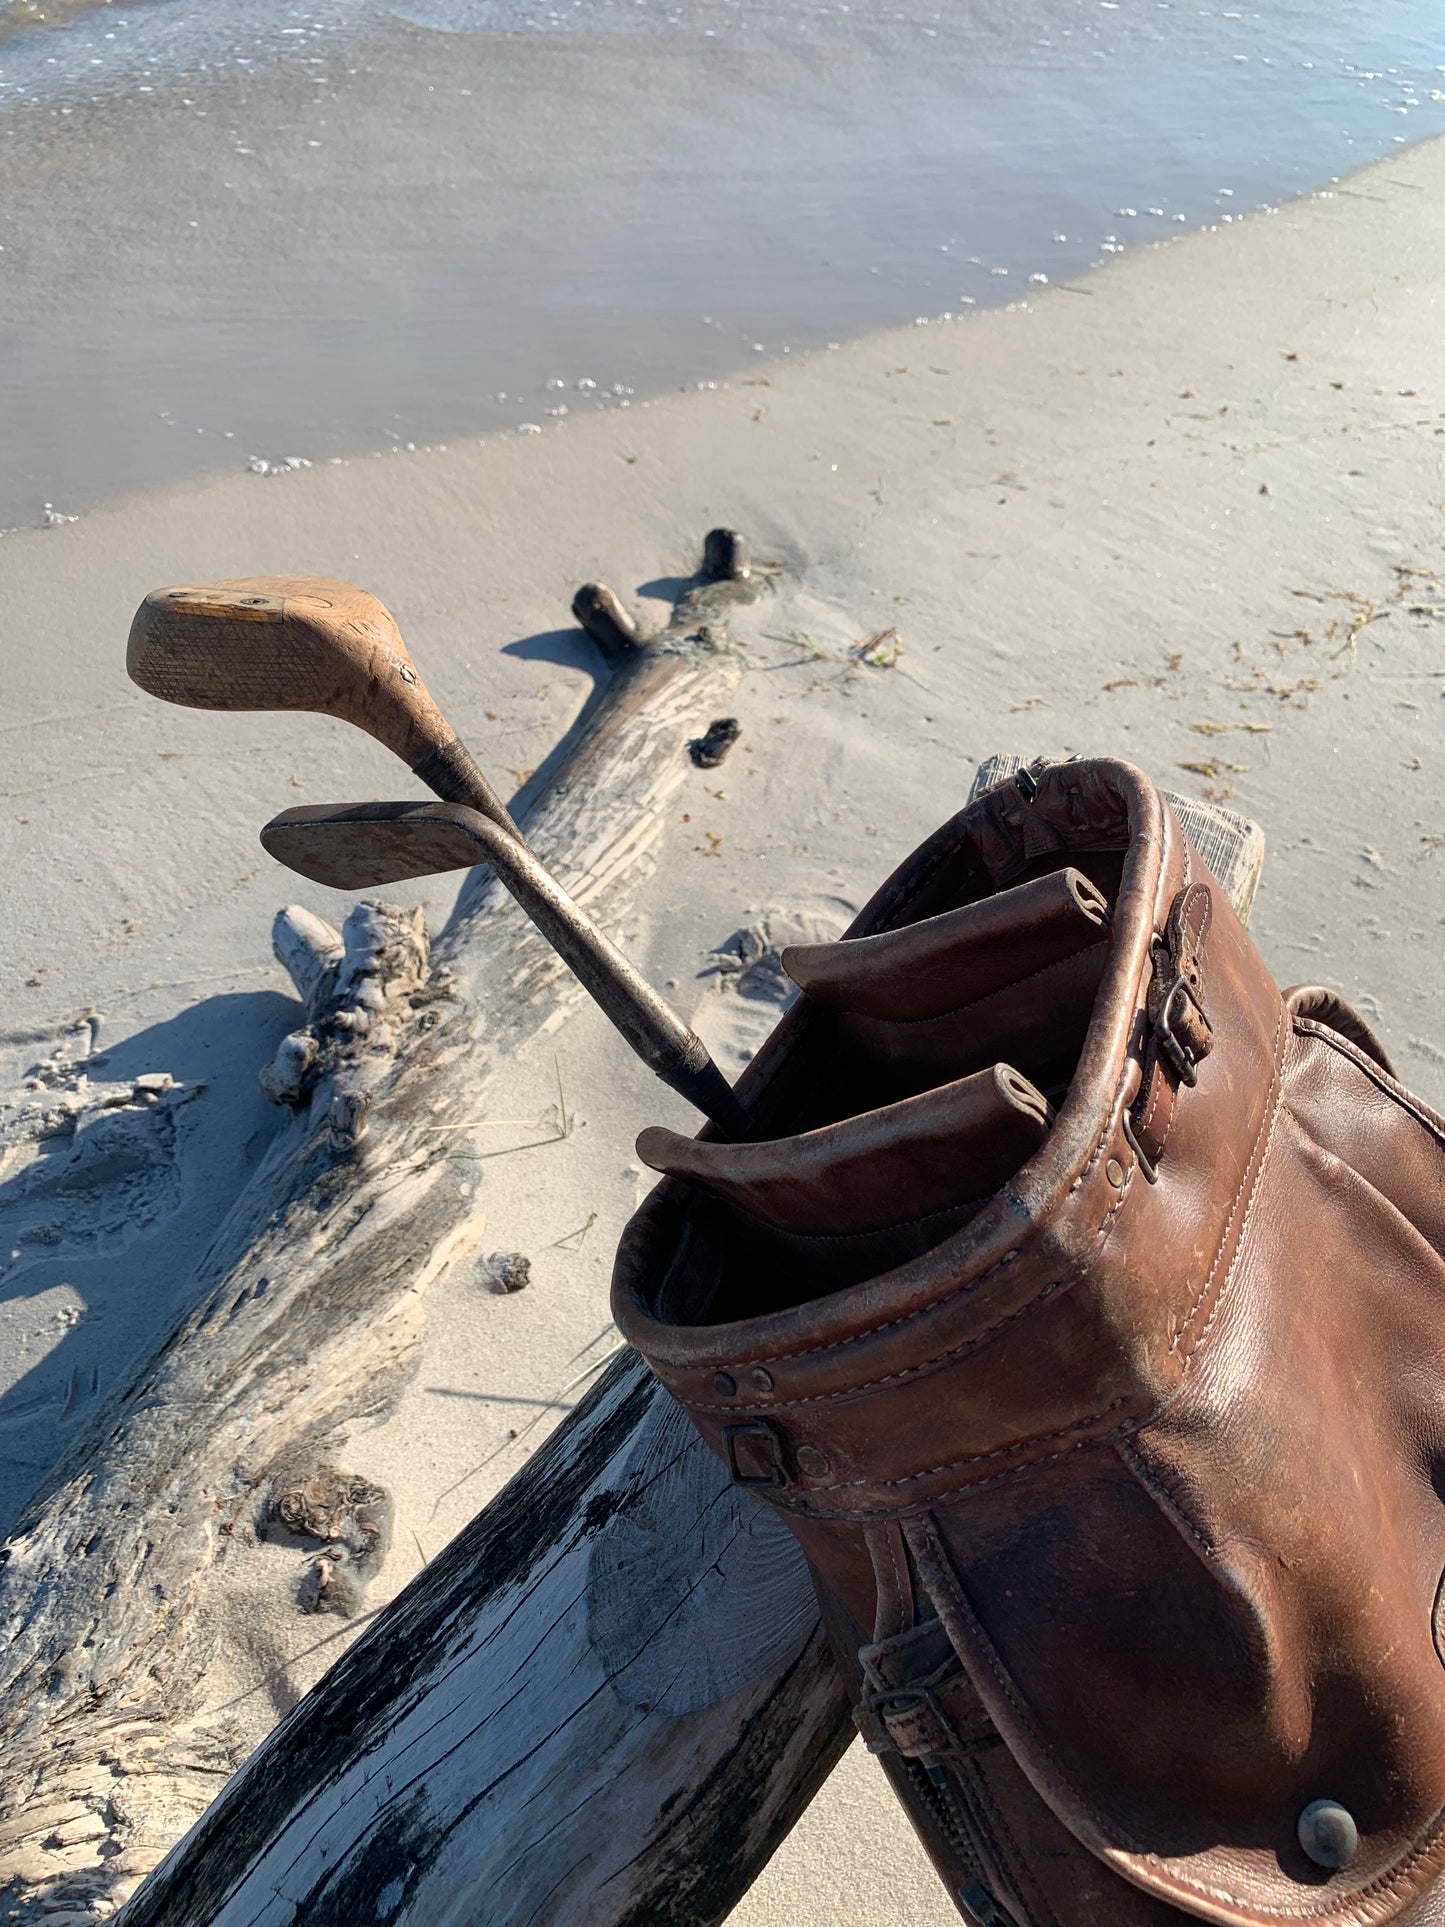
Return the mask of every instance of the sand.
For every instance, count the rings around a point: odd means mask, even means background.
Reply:
[[[565,613],[575,583],[600,574],[644,610],[693,564],[702,530],[729,521],[783,566],[735,704],[744,738],[720,771],[690,773],[667,854],[628,936],[636,956],[735,1064],[775,1014],[704,973],[713,946],[770,916],[828,929],[963,798],[976,760],[992,751],[1123,753],[1169,784],[1228,799],[1266,826],[1270,848],[1253,928],[1278,977],[1339,987],[1377,1023],[1407,1080],[1437,1104],[1445,1097],[1445,1034],[1435,1006],[1445,914],[1445,479],[1445,143],[1405,151],[1330,195],[1145,252],[1023,305],[751,368],[726,383],[554,428],[264,477],[239,474],[110,504],[69,525],[0,541],[6,816],[6,1090],[82,1009],[103,1011],[101,1078],[163,1071],[200,1090],[132,1171],[50,1198],[17,1148],[0,1187],[0,1412],[6,1517],[102,1393],[186,1301],[189,1268],[274,1127],[254,1078],[295,1009],[267,947],[271,913],[294,898],[338,920],[346,900],[294,885],[258,851],[256,826],[286,804],[416,790],[375,744],[318,718],[230,718],[161,708],[123,679],[129,613],[148,587],[187,578],[301,569],[352,577],[390,603],[434,691],[504,788],[542,762],[603,670]],[[533,1285],[505,1298],[465,1273],[437,1287],[417,1373],[394,1413],[352,1433],[347,1456],[397,1495],[396,1546],[369,1603],[402,1585],[517,1465],[582,1365],[607,1349],[609,1252],[644,1183],[630,1144],[643,1123],[686,1121],[586,1010],[514,1065],[488,1098],[500,1154],[486,1164],[488,1249],[529,1252]],[[856,1748],[735,1918],[763,1923],[953,1920],[870,1763]],[[280,1710],[336,1649],[282,1601],[233,1630],[231,1665],[215,1690]],[[559,1077],[579,1127],[563,1142],[542,1138]],[[902,648],[891,668],[858,661],[858,643],[894,628]],[[440,923],[451,895],[440,883],[412,893]]]

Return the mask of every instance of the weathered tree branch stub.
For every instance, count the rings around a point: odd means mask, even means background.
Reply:
[[[345,943],[305,913],[282,918],[277,938],[298,983],[309,993],[311,1022],[267,1073],[275,1096],[297,1106],[202,1261],[194,1308],[33,1498],[5,1549],[0,1584],[0,1917],[90,1920],[110,1912],[204,1808],[276,1716],[202,1711],[220,1592],[235,1580],[276,1496],[273,1481],[327,1470],[323,1445],[340,1422],[383,1405],[419,1331],[424,1287],[480,1234],[471,1164],[450,1157],[447,1124],[471,1116],[491,1068],[554,1020],[574,993],[571,980],[485,873],[470,878],[454,919],[428,958],[424,929],[407,913],[362,911],[349,920]],[[698,580],[667,630],[625,655],[528,823],[532,842],[577,898],[614,922],[686,763],[685,745],[736,681],[743,662],[725,636],[729,606],[752,593],[740,583]]]

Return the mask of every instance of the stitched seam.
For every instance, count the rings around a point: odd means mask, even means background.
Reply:
[[[1185,1372],[1190,1369],[1194,1360],[1203,1350],[1216,1320],[1239,1277],[1248,1234],[1258,1200],[1260,1188],[1258,1180],[1262,1175],[1273,1140],[1276,1125],[1284,1107],[1284,1089],[1282,1081],[1279,1094],[1270,1119],[1269,1133],[1261,1153],[1255,1188],[1243,1218],[1234,1257],[1223,1285],[1185,1361]]]
[[[1170,1355],[1178,1356],[1183,1339],[1208,1296],[1225,1253],[1241,1202],[1247,1189],[1256,1184],[1262,1170],[1268,1139],[1272,1134],[1283,1096],[1283,1084],[1280,1072],[1280,1040],[1283,1028],[1284,1012],[1282,1004],[1274,1038],[1271,1084],[1275,1099],[1262,1118],[1228,1213],[1223,1233],[1208,1274],[1184,1319],[1177,1329],[1169,1347]],[[1238,1248],[1243,1248],[1242,1226]]]
[[[1445,1123],[1401,1084],[1348,1040],[1317,1020],[1306,1017],[1294,1017],[1294,1030],[1316,1037],[1361,1069],[1398,1107],[1408,1112],[1440,1145],[1445,1146]]]
[[[1082,946],[1079,950],[973,999],[923,1017],[910,1018],[874,1016],[867,1012],[845,1011],[849,1016],[887,1025],[891,1028],[902,1028],[932,1023],[976,1009],[994,999],[1016,990],[1072,963],[1108,942],[1106,935]]]
[[[1191,1539],[1207,1559],[1217,1558],[1217,1550],[1184,1510],[1179,1502],[1147,1464],[1133,1438],[1119,1443],[1115,1449],[1135,1479],[1142,1485],[1173,1524]]]
[[[1055,1451],[918,1502],[934,1513],[962,1504],[978,1493],[1028,1477],[1041,1467],[1051,1464],[1075,1452],[1109,1445],[1139,1430],[1143,1421],[1131,1416],[1111,1430],[1078,1439]],[[896,1499],[886,1509],[875,1507],[860,1508],[803,1503],[777,1493],[769,1493],[768,1503],[781,1510],[793,1512],[802,1517],[832,1520],[856,1526],[898,1517]]]
[[[929,1591],[948,1631],[947,1620],[922,1557],[926,1556],[938,1586],[964,1627],[976,1636],[968,1641],[983,1657],[1018,1720],[1075,1798],[1079,1791],[1027,1708],[967,1603],[937,1531],[928,1520],[916,1521],[916,1533],[907,1533]],[[1346,1912],[1373,1897],[1408,1887],[1412,1870],[1436,1848],[1445,1818],[1442,1812],[1416,1847],[1402,1860],[1367,1885],[1320,1904],[1314,1896],[1297,1907],[1275,1907],[1252,1900],[1252,1908],[1270,1918],[1302,1919]],[[1099,1827],[1101,1833],[1118,1841],[1117,1850],[1148,1867],[1162,1869],[1167,1880],[1184,1889],[1237,1904],[1236,1894],[1189,1877],[1156,1855],[1145,1851],[1110,1823]],[[1090,1800],[1082,1802],[1096,1824],[1107,1818]],[[924,1542],[922,1555],[918,1541]]]
[[[1122,1395],[1096,1413],[1049,1434],[1039,1435],[942,1465],[924,1469],[897,1479],[860,1479],[813,1488],[820,1494],[845,1491],[861,1487],[895,1489],[944,1473],[957,1471],[1028,1451],[1033,1447],[1062,1439],[1074,1439],[1079,1432],[1103,1419],[1126,1404],[1128,1399]],[[1030,1466],[1048,1462],[1074,1447],[1070,1446],[1059,1451],[1028,1460]],[[1082,1443],[1098,1443],[1098,1439],[1090,1437]]]
[[[1161,1058],[1155,1053],[1153,1083],[1143,1127],[1153,1136],[1162,1156],[1174,1118],[1174,1109],[1177,1102],[1177,1090],[1165,1071]],[[1156,1129],[1155,1117],[1162,1107],[1167,1112],[1161,1129]]]
[[[1254,1910],[1273,1918],[1293,1920],[1307,1920],[1348,1911],[1371,1899],[1406,1889],[1412,1882],[1412,1870],[1437,1849],[1445,1819],[1444,1810],[1434,1820],[1428,1833],[1405,1857],[1366,1885],[1326,1900],[1323,1905],[1313,1899],[1307,1899],[1298,1906],[1272,1906],[1253,1900],[1249,1903]],[[1169,1881],[1195,1892],[1237,1904],[1237,1894],[1189,1877],[1158,1856],[1130,1847],[1123,1849],[1133,1858],[1147,1865],[1165,1868]]]
[[[934,1570],[934,1576],[944,1600],[935,1597],[935,1605],[949,1630],[944,1609],[945,1600],[965,1631],[973,1636],[965,1642],[980,1653],[1019,1722],[1065,1785],[1072,1787],[1071,1779],[1065,1774],[1050,1742],[1019,1695],[1011,1677],[1002,1664],[989,1639],[970,1608],[939,1535],[929,1520],[919,1522],[918,1537],[925,1543],[922,1554],[917,1541],[913,1542],[913,1551],[922,1571],[924,1555]],[[1141,1850],[1131,1842],[1127,1850],[1138,1854]]]
[[[1114,1126],[1114,1103],[1119,1097],[1128,1072],[1128,1059],[1126,1054],[1125,1069],[1120,1083],[1116,1088],[1090,1155],[1070,1188],[1071,1195],[1081,1189],[1083,1184],[1098,1165],[1108,1144],[1112,1142]]]
[[[1203,910],[1197,936],[1190,936],[1188,929],[1188,905],[1186,901],[1186,916],[1181,920],[1184,935],[1189,944],[1198,972],[1201,1005],[1205,990],[1205,959],[1203,953],[1204,943],[1212,921],[1212,895],[1206,886],[1201,884],[1197,887],[1203,892]]]
[[[1136,1167],[1135,1162],[1131,1159],[1126,1169],[1124,1182],[1113,1202],[1106,1211],[1095,1233],[1096,1245],[1102,1244],[1107,1235],[1110,1222],[1122,1209],[1133,1183]],[[1088,1269],[1092,1269],[1093,1258]]]
[[[929,1502],[935,1510],[963,1501],[978,1492],[990,1489],[1007,1482],[1022,1479],[1041,1467],[1052,1463],[1077,1451],[1110,1444],[1137,1431],[1141,1421],[1132,1417],[1108,1431],[1080,1438],[1052,1453],[1029,1460],[983,1479],[974,1481],[952,1493],[944,1494]]]
[[[1049,1282],[1033,1297],[955,1347],[893,1373],[830,1392],[766,1401],[766,1409],[778,1410],[818,1403],[831,1403],[887,1386],[905,1383],[939,1366],[967,1356],[1015,1321],[1033,1311],[1056,1292],[1082,1282],[1091,1271],[1113,1219],[1121,1211],[1132,1186],[1136,1166],[1131,1162],[1122,1191],[1110,1206],[1094,1235],[1096,1249],[1078,1270]],[[980,1288],[1021,1252],[1016,1247],[974,1280],[926,1307],[857,1334],[855,1338],[837,1340],[801,1351],[764,1353],[758,1362],[776,1363],[788,1359],[813,1356],[849,1346],[858,1340],[888,1330],[940,1309],[967,1291]],[[708,1403],[687,1398],[689,1410],[729,1414],[741,1409],[732,1403]]]
[[[820,1402],[903,1381],[937,1365],[962,1357],[1019,1317],[1032,1310],[1058,1290],[1069,1287],[1087,1276],[1097,1255],[1097,1250],[1077,1271],[1049,1282],[1030,1300],[961,1344],[897,1373],[849,1387],[848,1391],[773,1401],[778,1406]],[[1013,1247],[976,1277],[926,1305],[840,1339],[788,1351],[771,1351],[760,1354],[757,1362],[776,1363],[791,1359],[814,1357],[857,1344],[859,1340],[900,1328],[919,1318],[931,1316],[970,1292],[976,1292],[1022,1255],[1022,1247]],[[1112,1104],[1085,1172],[1097,1163],[1102,1147],[1112,1139],[1113,1112]],[[1095,1234],[1095,1245],[1102,1241],[1109,1221],[1122,1206],[1123,1195],[1111,1206]],[[697,1410],[731,1411],[734,1407],[688,1401]]]
[[[1082,1272],[1051,1281],[1032,1298],[958,1346],[894,1373],[852,1385],[840,1390],[791,1398],[784,1397],[765,1401],[766,1409],[780,1409],[816,1403],[830,1403],[889,1385],[905,1383],[937,1366],[953,1362],[968,1355],[1010,1324],[1034,1310],[1056,1291],[1070,1287],[1086,1274]],[[707,1412],[730,1413],[742,1409],[732,1402],[708,1404],[688,1399],[689,1409]],[[768,1362],[811,1355],[806,1353],[765,1354]],[[850,1344],[851,1340],[840,1340],[814,1349],[819,1352],[840,1349]],[[975,1281],[975,1285],[983,1285],[995,1267]],[[912,1312],[907,1319],[925,1314]],[[946,1299],[938,1301],[939,1306],[950,1301]],[[886,1325],[873,1330],[887,1330]],[[948,1294],[950,1299],[961,1293]]]
[[[887,1523],[865,1530],[865,1539],[874,1567],[875,1588],[877,1592],[874,1641],[875,1645],[905,1630],[901,1578],[893,1529]],[[886,1571],[883,1559],[886,1550]]]
[[[897,1605],[896,1620],[899,1631],[909,1630],[914,1616],[911,1607],[911,1584],[906,1583],[906,1565],[898,1559],[902,1539],[896,1527],[891,1525],[884,1528],[889,1560],[893,1570]]]

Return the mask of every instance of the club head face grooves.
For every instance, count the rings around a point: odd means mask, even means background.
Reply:
[[[376,597],[354,585],[315,576],[242,577],[159,589],[144,597],[131,624],[126,665],[131,679],[153,696],[184,706],[227,711],[310,711],[333,715],[375,736],[411,766],[454,736],[423,685],[390,612]]]

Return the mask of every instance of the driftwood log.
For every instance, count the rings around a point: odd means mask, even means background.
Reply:
[[[251,1184],[218,1230],[198,1276],[193,1309],[69,1453],[19,1519],[0,1566],[0,1919],[80,1922],[107,1917],[195,1820],[262,1735],[235,1714],[203,1711],[217,1616],[211,1609],[260,1535],[292,1526],[317,1544],[313,1601],[350,1610],[385,1534],[384,1510],[367,1481],[331,1465],[327,1440],[343,1422],[384,1404],[420,1328],[425,1287],[478,1236],[475,1164],[451,1154],[492,1068],[558,1020],[575,993],[570,978],[488,877],[476,873],[433,953],[419,916],[365,907],[349,920],[344,940],[304,912],[280,920],[277,944],[310,999],[308,1014],[267,1072],[270,1093],[294,1107]],[[740,559],[730,575],[698,578],[660,637],[616,636],[612,677],[527,821],[532,844],[580,901],[613,926],[697,738],[744,666],[725,629],[731,608],[757,590]],[[704,1687],[669,1689],[700,1737],[690,1752],[677,1727],[648,1729],[657,1807],[617,1802],[595,1825],[635,1867],[634,1898],[688,1853],[704,1784],[736,1827],[732,1894],[742,1891],[834,1755],[841,1712],[831,1674],[806,1624],[774,1691],[732,1693],[735,1719],[714,1719]],[[521,1529],[506,1505],[490,1567],[498,1615],[546,1555],[570,1581],[564,1495],[623,1474],[613,1449],[639,1426],[656,1395],[636,1376],[600,1452],[583,1437],[556,1448],[577,1471],[550,1484]],[[370,1702],[393,1704],[433,1649],[393,1652]],[[626,1546],[614,1540],[592,1583],[599,1626],[626,1570]],[[518,1907],[542,1910],[557,1869],[537,1865],[511,1883]],[[354,1708],[355,1731],[327,1724],[333,1767],[364,1750],[368,1719]],[[208,1917],[185,1901],[169,1912],[162,1881],[140,1916],[197,1923]],[[487,1588],[467,1584],[443,1603],[443,1619],[484,1604]],[[540,1844],[562,1816],[540,1793],[530,1823]],[[536,1605],[575,1625],[576,1596],[554,1596]],[[271,1883],[270,1918],[301,1918],[308,1902],[283,1902]],[[743,1565],[778,1552],[741,1528]],[[826,1735],[801,1777],[794,1759],[818,1726]],[[595,1920],[627,1917],[592,1907],[579,1873],[579,1913]],[[455,1549],[433,1571],[459,1576],[468,1555]],[[610,1502],[601,1495],[583,1540],[595,1540]],[[732,1901],[721,1893],[692,1918],[718,1918]],[[318,1755],[304,1769],[313,1789],[330,1769]],[[513,1728],[512,1785],[528,1733]],[[525,1694],[528,1719],[561,1720]],[[773,1747],[778,1732],[804,1735],[795,1751]],[[406,1918],[399,1889],[379,1918]]]
[[[124,1910],[127,1927],[148,1923],[717,1922],[726,1916],[831,1767],[851,1729],[796,1552],[771,1517],[729,1486],[670,1404],[628,1354],[493,1504],[405,1590],[258,1751]],[[196,1604],[268,1513],[342,1521],[317,1557],[317,1584],[348,1610],[382,1528],[367,1512],[367,1488],[324,1467],[318,1448],[328,1427],[359,1409],[378,1368],[401,1358],[415,1330],[417,1289],[469,1240],[477,1208],[425,1130],[472,1103],[491,1063],[555,1014],[565,987],[528,934],[484,886],[471,893],[433,960],[414,919],[360,911],[341,939],[303,912],[280,919],[277,944],[315,1013],[267,1074],[298,1117],[215,1242],[206,1299],[29,1511],[12,1545],[1,1600],[10,1637],[0,1885],[18,1919],[84,1920],[108,1913],[211,1797],[245,1739],[193,1717],[205,1649]],[[668,639],[637,654],[621,632],[620,670],[573,758],[527,824],[531,836],[583,896],[615,891],[676,770],[686,735],[735,672],[716,637],[681,643],[692,609]],[[1241,858],[1230,892],[1247,904],[1260,850],[1207,810],[1190,832]],[[590,830],[580,879],[576,837]]]

